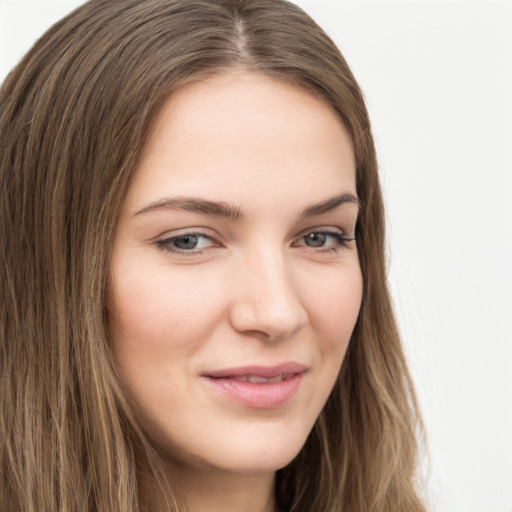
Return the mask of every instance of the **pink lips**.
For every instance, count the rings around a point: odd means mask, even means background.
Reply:
[[[224,369],[205,373],[201,375],[207,380],[208,384],[228,397],[243,405],[254,408],[277,408],[289,401],[298,391],[303,377],[307,369],[304,365],[292,362],[289,362],[271,367],[263,366],[250,366]]]

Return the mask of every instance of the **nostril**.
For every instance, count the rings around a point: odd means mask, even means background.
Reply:
[[[231,312],[231,323],[234,329],[249,336],[256,337],[269,341],[277,341],[293,335],[305,325],[309,319],[306,311],[298,301],[294,304],[289,304],[287,308],[282,307],[278,308],[269,303],[265,304],[252,303],[249,301],[240,302],[234,306]]]

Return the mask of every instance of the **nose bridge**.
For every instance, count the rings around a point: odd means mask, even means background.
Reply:
[[[274,339],[286,337],[298,330],[307,320],[307,314],[301,302],[297,285],[281,248],[268,245],[260,247],[244,256],[237,288],[238,292],[232,318],[234,327],[240,331],[251,331],[264,333],[268,337]]]

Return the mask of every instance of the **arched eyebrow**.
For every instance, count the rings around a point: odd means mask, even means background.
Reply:
[[[205,215],[216,216],[227,218],[231,220],[239,220],[244,217],[239,207],[223,202],[217,202],[195,197],[172,197],[170,198],[163,198],[151,203],[135,213],[134,215],[139,215],[150,211],[159,210],[179,210],[188,211]]]
[[[223,202],[218,202],[196,197],[172,197],[160,199],[149,204],[136,212],[134,216],[157,210],[179,210],[188,211],[205,215],[223,217],[235,221],[244,219],[244,215],[240,207]],[[310,218],[336,209],[342,205],[347,203],[359,206],[359,201],[357,197],[351,193],[344,193],[321,202],[310,205],[304,208],[299,214],[300,219]]]
[[[303,209],[299,216],[302,219],[311,217],[319,215],[336,209],[344,204],[353,204],[357,205],[358,209],[360,208],[360,201],[354,194],[350,193],[343,193],[343,194],[335,196],[322,202],[310,205]]]

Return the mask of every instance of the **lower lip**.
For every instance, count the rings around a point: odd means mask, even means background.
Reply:
[[[245,406],[261,409],[274,409],[284,405],[294,397],[299,390],[304,373],[299,373],[288,379],[277,382],[253,383],[226,378],[216,378],[204,377],[211,386],[229,398]]]

